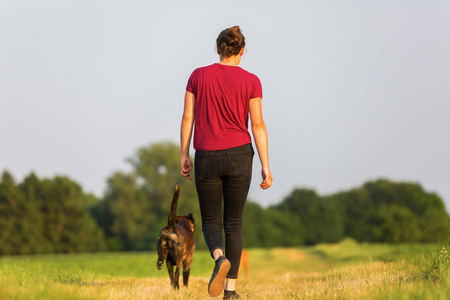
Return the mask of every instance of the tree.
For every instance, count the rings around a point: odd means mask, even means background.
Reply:
[[[371,234],[368,235],[367,240],[373,242],[402,243],[410,243],[419,242],[421,236],[421,232],[419,224],[419,219],[413,214],[411,210],[403,206],[395,204],[388,206],[381,206],[372,214],[368,217],[368,221],[371,226]]]
[[[310,245],[322,242],[336,242],[343,238],[343,228],[344,228],[342,207],[339,204],[333,197],[324,198],[317,195],[315,191],[307,189],[295,189],[291,194],[284,198],[282,202],[272,208],[282,212],[291,214],[300,220],[305,230],[303,238],[306,244]]]
[[[375,208],[375,205],[365,190],[360,188],[359,188],[348,191],[340,192],[331,196],[338,202],[340,203],[343,209],[343,217],[344,231],[343,235],[346,237],[350,237],[361,242],[366,241],[371,227],[367,219]]]
[[[2,176],[0,184],[0,254],[4,255],[13,254],[24,254],[43,253],[48,252],[50,248],[43,235],[42,228],[42,215],[40,214],[38,204],[34,198],[27,197],[16,185],[13,178],[9,172],[5,171]],[[36,177],[32,173],[30,177]]]
[[[431,242],[442,241],[448,238],[450,231],[449,218],[441,198],[434,194],[426,192],[419,184],[411,183],[396,183],[384,179],[366,182],[362,187],[346,192],[339,193],[334,196],[342,202],[345,212],[345,235],[361,241],[371,241],[395,243],[402,242]]]
[[[385,179],[365,183],[363,187],[372,202],[374,207],[379,210],[376,214],[380,215],[380,211],[380,207],[387,206],[381,209],[384,213],[389,214],[391,218],[395,217],[400,218],[401,214],[405,219],[407,214],[412,214],[411,218],[415,220],[410,220],[408,229],[405,226],[404,230],[408,230],[411,234],[417,231],[418,238],[413,240],[423,242],[434,242],[447,240],[450,233],[450,227],[449,218],[445,208],[443,200],[437,194],[426,192],[419,184],[413,183],[399,183],[391,182]],[[405,235],[401,235],[400,242],[411,242],[411,236]],[[387,234],[385,241],[390,242],[392,238]],[[400,212],[400,207],[408,209]]]
[[[103,200],[95,211],[95,214],[99,223],[104,230],[107,238],[107,242],[109,250],[143,250],[148,243],[147,229],[156,217],[151,209],[150,203],[146,198],[146,194],[138,186],[136,177],[132,174],[124,174],[116,171],[108,180],[108,186]]]
[[[303,244],[303,237],[304,229],[298,217],[292,214],[273,209],[265,209],[255,202],[248,201],[244,210],[243,227],[243,235],[244,247],[268,247],[281,246],[285,247],[294,246],[299,246]]]
[[[89,214],[86,208],[86,202],[89,198],[83,192],[81,186],[67,177],[61,176],[57,176],[52,179],[45,179],[41,181],[32,173],[24,179],[23,183],[18,186],[30,203],[35,203],[37,209],[40,213],[42,217],[42,222],[41,226],[44,239],[49,245],[46,252],[63,253],[101,251],[105,249],[103,233]]]
[[[4,172],[0,184],[0,254],[21,254],[100,251],[105,250],[102,231],[87,212],[86,205],[93,200],[91,195],[85,195],[79,185],[68,178],[59,176],[52,179],[41,180],[33,173],[27,176],[22,183],[16,185],[12,177],[8,172]]]

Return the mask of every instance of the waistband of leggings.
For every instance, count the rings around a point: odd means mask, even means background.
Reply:
[[[225,149],[217,150],[196,150],[195,154],[201,155],[210,154],[220,154],[238,152],[242,153],[246,152],[250,152],[253,150],[251,142],[243,145]]]

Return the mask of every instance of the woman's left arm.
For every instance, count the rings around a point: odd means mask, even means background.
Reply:
[[[192,180],[190,174],[192,170],[193,165],[191,160],[189,154],[190,145],[195,117],[195,95],[187,91],[186,90],[184,105],[184,110],[181,125],[180,133],[181,153],[181,175],[185,177],[190,180]]]

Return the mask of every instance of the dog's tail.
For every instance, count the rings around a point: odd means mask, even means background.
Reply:
[[[171,207],[168,219],[168,227],[171,227],[175,225],[176,219],[177,204],[179,196],[180,190],[179,184],[177,183],[176,183],[171,205]]]

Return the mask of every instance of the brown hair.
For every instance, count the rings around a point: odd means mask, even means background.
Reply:
[[[226,57],[234,56],[239,54],[241,50],[245,45],[245,38],[241,31],[239,26],[233,26],[235,27],[228,28],[222,31],[219,35],[216,41],[219,54]]]

